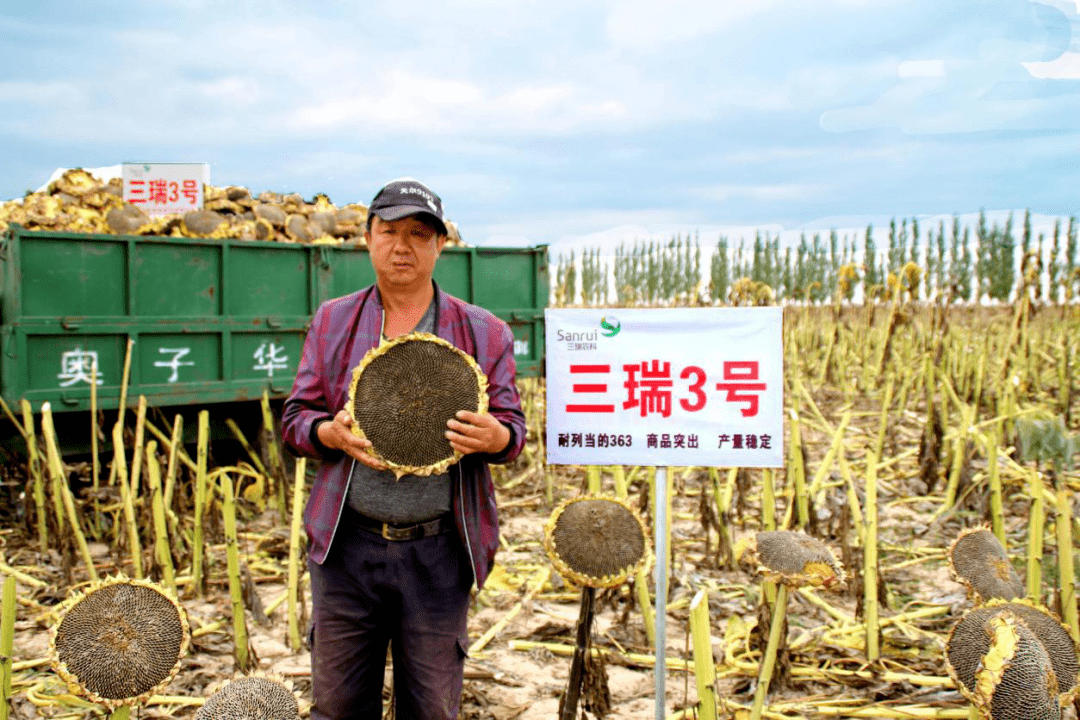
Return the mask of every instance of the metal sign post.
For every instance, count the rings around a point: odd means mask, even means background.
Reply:
[[[655,587],[656,605],[654,615],[655,661],[654,665],[655,679],[655,720],[663,720],[666,716],[666,616],[667,586],[667,526],[669,521],[666,515],[667,503],[667,467],[658,466],[655,476],[654,532],[655,536]]]

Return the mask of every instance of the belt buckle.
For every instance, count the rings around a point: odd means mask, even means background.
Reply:
[[[408,539],[410,528],[396,528],[389,524],[384,522],[381,529],[381,536],[388,541],[399,541]]]

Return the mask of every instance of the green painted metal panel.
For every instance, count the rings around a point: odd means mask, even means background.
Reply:
[[[533,254],[523,252],[518,254],[486,251],[480,248],[476,253],[474,275],[477,279],[473,302],[484,307],[511,308],[535,308],[537,282]]]
[[[172,243],[137,243],[132,278],[135,301],[134,313],[140,316],[155,317],[186,316],[216,316],[221,314],[221,247]]]
[[[84,239],[40,239],[28,238],[22,242],[19,252],[21,262],[18,271],[21,293],[21,316],[51,318],[60,316],[121,315],[127,313],[126,244],[122,242],[88,242]]]
[[[535,267],[536,299],[532,307],[536,308],[541,318],[543,317],[543,310],[549,305],[550,283],[548,254],[546,245],[533,248],[533,260]]]
[[[303,344],[306,333],[302,330],[290,333],[276,332],[233,332],[232,337],[232,353],[231,376],[235,378],[256,380],[279,387],[291,388],[302,353]]]
[[[532,322],[509,322],[512,331],[514,335],[514,348],[515,362],[520,366],[527,367],[533,364],[535,359],[533,355],[536,348]]]
[[[257,401],[268,387],[267,383],[256,381],[233,381],[181,386],[145,386],[139,394],[128,396],[128,410],[133,409],[137,405],[138,395],[146,395],[150,407],[172,407],[180,405],[195,405],[210,408],[221,403]],[[69,391],[64,392],[29,390],[19,395],[30,401],[34,410],[38,412],[43,402],[51,402],[54,412],[68,412],[85,411],[89,409],[89,401],[84,393]],[[99,398],[99,407],[103,410],[115,410],[118,402],[117,396]],[[287,396],[289,387],[282,393],[271,393],[272,399],[281,400]],[[0,446],[5,443],[0,437]]]
[[[374,269],[371,264],[370,255],[366,249],[352,248],[333,248],[328,254],[328,266],[326,270],[327,283],[330,289],[325,299],[345,296],[363,288],[372,285],[375,281]]]
[[[205,405],[257,399],[266,388],[279,400],[289,392],[312,313],[319,302],[351,293],[375,282],[367,248],[294,245],[210,239],[125,237],[26,231],[14,225],[0,242],[0,391],[10,404],[26,397],[36,408],[48,400],[57,411],[89,409],[90,368],[96,359],[100,375],[99,406],[106,409],[117,406],[124,356],[129,337],[134,340],[128,402],[133,405],[142,394],[155,406]],[[519,376],[535,374],[543,367],[543,311],[548,295],[546,248],[454,248],[445,248],[434,273],[443,290],[487,308],[511,325]]]
[[[26,389],[49,390],[59,393],[68,390],[84,390],[88,393],[92,366],[96,362],[99,373],[99,387],[103,393],[110,392],[116,393],[121,381],[123,361],[127,338],[117,334],[95,334],[33,334],[15,338],[16,352],[25,351],[25,363],[15,362],[16,367],[25,370],[25,376],[21,379]]]
[[[472,256],[469,251],[460,252],[448,247],[440,256],[436,263],[433,278],[440,288],[450,294],[469,302],[473,302],[472,281],[471,276]],[[493,305],[488,309],[495,309]]]
[[[163,385],[172,386],[223,380],[221,333],[141,333],[137,343],[137,365],[141,385]]]
[[[312,314],[308,248],[304,246],[262,244],[246,247],[241,243],[231,243],[226,272],[226,302],[227,314],[235,316],[303,316]]]
[[[541,373],[544,353],[544,337],[542,311],[538,317],[532,310],[524,312],[499,312],[495,314],[508,324],[514,336],[514,354],[518,376],[534,376]]]

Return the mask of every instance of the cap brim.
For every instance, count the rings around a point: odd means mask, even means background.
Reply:
[[[374,210],[374,214],[384,221],[395,221],[408,217],[418,215],[423,215],[434,221],[442,230],[441,234],[446,235],[447,231],[446,224],[435,215],[413,205],[400,205],[381,208]]]

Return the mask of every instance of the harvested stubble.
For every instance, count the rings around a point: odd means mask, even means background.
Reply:
[[[12,693],[12,657],[16,608],[16,578],[12,575],[7,575],[0,585],[0,720],[8,720],[9,708],[9,699]]]
[[[925,374],[923,359],[934,344],[917,319],[895,331],[890,364],[899,391],[890,408],[890,424],[884,450],[876,466],[882,478],[882,571],[889,583],[889,595],[900,602],[881,620],[886,632],[880,664],[864,668],[859,652],[863,624],[854,619],[855,608],[841,600],[829,628],[806,626],[795,631],[790,675],[798,684],[790,700],[775,698],[761,714],[788,717],[828,715],[883,717],[955,717],[963,712],[943,673],[940,654],[950,610],[960,599],[958,587],[944,581],[945,548],[957,524],[974,524],[986,519],[978,502],[986,484],[986,460],[993,454],[1003,488],[1004,520],[1012,544],[1023,535],[1027,506],[1023,489],[1029,474],[1011,459],[1008,417],[1033,404],[1059,400],[1057,365],[1046,363],[1035,342],[1029,360],[1036,382],[995,384],[1002,355],[1010,351],[991,330],[989,341],[980,315],[967,326],[956,324],[944,333],[942,354],[930,379]],[[821,475],[820,491],[864,464],[859,452],[873,439],[873,422],[882,408],[882,387],[873,371],[862,382],[862,354],[876,362],[880,334],[843,326],[833,351],[836,386],[816,386],[811,379],[820,375],[821,350],[832,328],[800,323],[789,326],[787,352],[791,359],[792,383],[804,389],[785,396],[799,398],[801,444],[807,448],[805,470],[810,479]],[[927,418],[922,391],[925,382],[935,395],[945,440],[942,469],[952,467],[947,454],[962,422],[974,416],[971,438],[980,439],[975,457],[964,467],[955,507],[935,524],[927,515],[941,505],[944,475],[935,490],[924,488],[917,478],[916,445]],[[760,656],[747,648],[745,622],[754,593],[750,597],[724,598],[718,609],[732,630],[718,674],[720,683],[744,684],[760,672]],[[681,551],[701,538],[675,525],[674,603],[690,597],[686,584],[715,579],[716,568]],[[838,505],[826,505],[824,492],[810,495],[807,509],[818,524],[816,533],[836,532]],[[626,654],[595,646],[590,652],[639,668],[650,666],[653,654],[627,644],[615,633]],[[1075,319],[1057,327],[1059,312],[1046,309],[1035,318],[1051,330],[1054,344],[1066,338],[1070,352],[1076,348]],[[790,471],[784,479],[788,493],[777,492],[778,510],[796,518]],[[756,491],[739,492],[749,499],[742,532],[755,530]],[[575,593],[542,591],[535,595],[540,605],[568,601]],[[17,572],[44,577],[43,571],[7,556]],[[669,648],[667,666],[674,672],[687,671],[687,664]],[[556,498],[580,486],[580,475],[554,488]],[[206,550],[219,556],[208,568],[224,568],[223,549],[210,542]],[[1075,494],[1078,476],[1073,472],[1061,477]],[[725,489],[723,471],[717,471],[717,504]],[[645,471],[638,469],[624,473],[632,487]],[[573,643],[549,650],[561,656],[573,654]],[[190,536],[192,517],[180,516],[181,528]],[[181,478],[176,497],[188,497],[188,488]],[[836,432],[848,410],[851,418],[844,433]],[[676,510],[686,510],[686,497],[675,496]],[[536,493],[543,490],[543,474],[537,473]],[[978,410],[975,416],[963,412],[961,404]],[[857,547],[857,537],[847,525],[848,538]],[[182,453],[179,461],[189,468],[195,466]],[[908,696],[912,685],[926,695]],[[221,588],[220,576],[213,576],[212,587]],[[728,704],[728,711],[749,709]],[[733,516],[730,530],[740,531]],[[493,651],[505,638],[496,636]],[[566,478],[553,470],[547,477]],[[823,461],[835,441],[835,451]],[[190,589],[190,578],[180,579]]]

